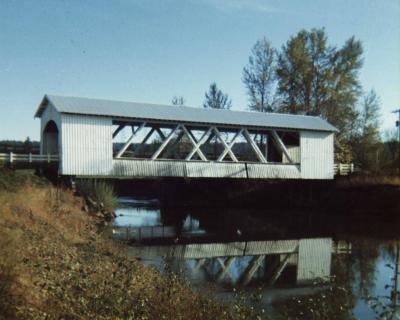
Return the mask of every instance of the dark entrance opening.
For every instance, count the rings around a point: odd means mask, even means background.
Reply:
[[[53,121],[49,121],[46,126],[43,132],[43,146],[42,153],[45,154],[59,154],[58,135],[59,132],[56,123]]]

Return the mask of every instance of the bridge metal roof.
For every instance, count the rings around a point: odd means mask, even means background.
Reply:
[[[50,102],[59,113],[83,115],[101,116],[117,118],[137,119],[146,120],[189,123],[194,124],[210,124],[224,126],[241,126],[267,128],[293,129],[334,132],[338,130],[325,120],[319,117],[276,113],[269,113],[237,111],[197,108],[182,106],[174,106],[132,102],[128,102],[86,98],[45,95],[34,117],[40,117],[48,104]]]

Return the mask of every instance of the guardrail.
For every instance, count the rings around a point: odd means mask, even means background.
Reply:
[[[12,153],[0,153],[0,162],[5,162],[10,164],[17,163],[51,163],[58,162],[59,160],[59,156],[57,155],[48,154],[44,155],[39,155],[30,153],[28,154],[17,154],[10,152]]]
[[[334,175],[345,176],[349,175],[354,172],[354,165],[353,163],[349,164],[336,163],[335,165],[334,163]]]

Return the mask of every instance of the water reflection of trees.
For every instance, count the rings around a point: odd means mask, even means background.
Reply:
[[[366,300],[375,314],[377,319],[387,320],[400,319],[400,314],[399,297],[400,293],[399,289],[400,283],[400,245],[398,240],[390,242],[386,242],[381,249],[381,256],[386,262],[385,267],[389,269],[387,273],[387,277],[385,287],[383,294],[368,296]]]
[[[353,245],[353,253],[351,256],[351,266],[350,270],[353,274],[357,274],[358,276],[356,283],[357,294],[361,297],[365,297],[369,296],[372,290],[375,286],[376,281],[376,277],[375,273],[377,261],[380,253],[380,243],[378,240],[362,238],[359,238],[352,241]]]

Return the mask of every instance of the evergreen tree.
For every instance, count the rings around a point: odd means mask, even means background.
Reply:
[[[232,105],[232,101],[229,98],[227,94],[225,94],[220,90],[218,88],[215,82],[210,85],[208,92],[205,92],[205,100],[203,104],[204,109],[205,108],[222,109],[230,109]]]

